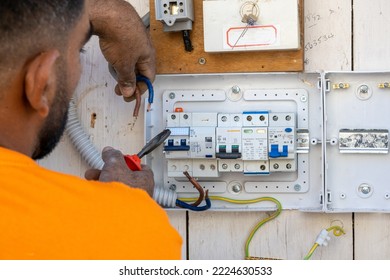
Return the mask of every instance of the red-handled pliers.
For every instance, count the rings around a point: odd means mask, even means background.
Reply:
[[[150,140],[142,149],[138,154],[130,155],[125,155],[124,158],[128,167],[133,171],[140,171],[142,170],[141,163],[141,159],[143,156],[148,154],[155,149],[161,144],[170,136],[171,132],[169,129],[166,129],[160,133]]]

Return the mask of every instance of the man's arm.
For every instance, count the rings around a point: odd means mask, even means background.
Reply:
[[[136,74],[140,74],[154,81],[155,75],[155,52],[149,35],[139,16],[133,7],[127,2],[123,0],[87,0],[90,19],[94,34],[99,36],[101,50],[106,59],[114,68],[118,75],[118,84],[115,89],[116,94],[123,96],[126,101],[131,101],[135,99],[137,94],[139,99],[140,92],[146,91],[146,86],[141,89],[136,89]]]

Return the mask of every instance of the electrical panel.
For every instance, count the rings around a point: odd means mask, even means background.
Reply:
[[[228,199],[244,201],[240,205],[218,200],[212,202],[212,209],[244,211],[274,209],[271,202],[251,203],[254,199],[261,197],[273,197],[280,201],[284,209],[298,209],[304,211],[327,212],[390,212],[390,173],[387,169],[390,165],[389,145],[390,113],[390,73],[330,72],[315,73],[261,73],[216,75],[168,75],[158,76],[155,82],[156,102],[152,112],[145,114],[147,140],[167,127],[171,130],[171,135],[162,146],[146,157],[146,163],[152,167],[157,185],[177,192],[179,198],[196,197],[197,191],[182,172],[188,171],[211,196],[220,196]]]
[[[321,139],[320,91],[318,87],[318,74],[265,74],[233,74],[231,75],[176,75],[158,76],[154,84],[156,104],[151,112],[146,114],[146,138],[150,139],[160,131],[167,128],[171,129],[171,134],[164,144],[147,157],[147,163],[152,167],[157,185],[177,191],[179,198],[196,196],[197,191],[183,172],[187,172],[198,181],[203,188],[208,190],[210,196],[222,196],[232,199],[249,200],[263,196],[272,196],[283,201],[283,207],[291,209],[304,209],[308,211],[318,211],[322,209],[321,198],[322,188],[320,172],[321,168],[321,145],[309,144],[309,133],[316,139]],[[259,204],[231,204],[220,201],[213,201],[212,209],[264,209],[274,207],[270,201]],[[318,114],[310,121],[309,114],[313,110]]]
[[[267,0],[255,0],[251,1],[235,0],[229,0],[229,4],[224,0],[203,0],[203,7],[204,35],[204,48],[206,52],[224,52],[270,50],[277,50],[298,49],[300,45],[299,12],[298,0],[271,1]]]
[[[384,73],[335,72],[337,73],[326,73],[324,80],[324,88],[325,142],[324,148],[325,160],[325,210],[333,212],[355,211],[366,212],[390,212],[390,173],[388,169],[390,165],[389,144],[390,116],[390,84],[390,73]]]

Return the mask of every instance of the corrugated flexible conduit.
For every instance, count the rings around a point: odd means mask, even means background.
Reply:
[[[101,154],[92,143],[89,137],[84,130],[79,121],[77,113],[77,106],[73,97],[70,102],[68,114],[68,119],[66,127],[66,131],[70,138],[73,144],[79,152],[82,157],[88,164],[92,168],[98,169],[102,169],[104,165]],[[177,192],[157,186],[155,186],[153,195],[153,199],[162,206],[171,208],[175,207],[177,198]]]

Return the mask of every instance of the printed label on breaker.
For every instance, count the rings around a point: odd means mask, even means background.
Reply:
[[[261,127],[244,127],[242,130],[242,160],[268,160],[268,147],[267,143],[268,141],[267,128]]]

